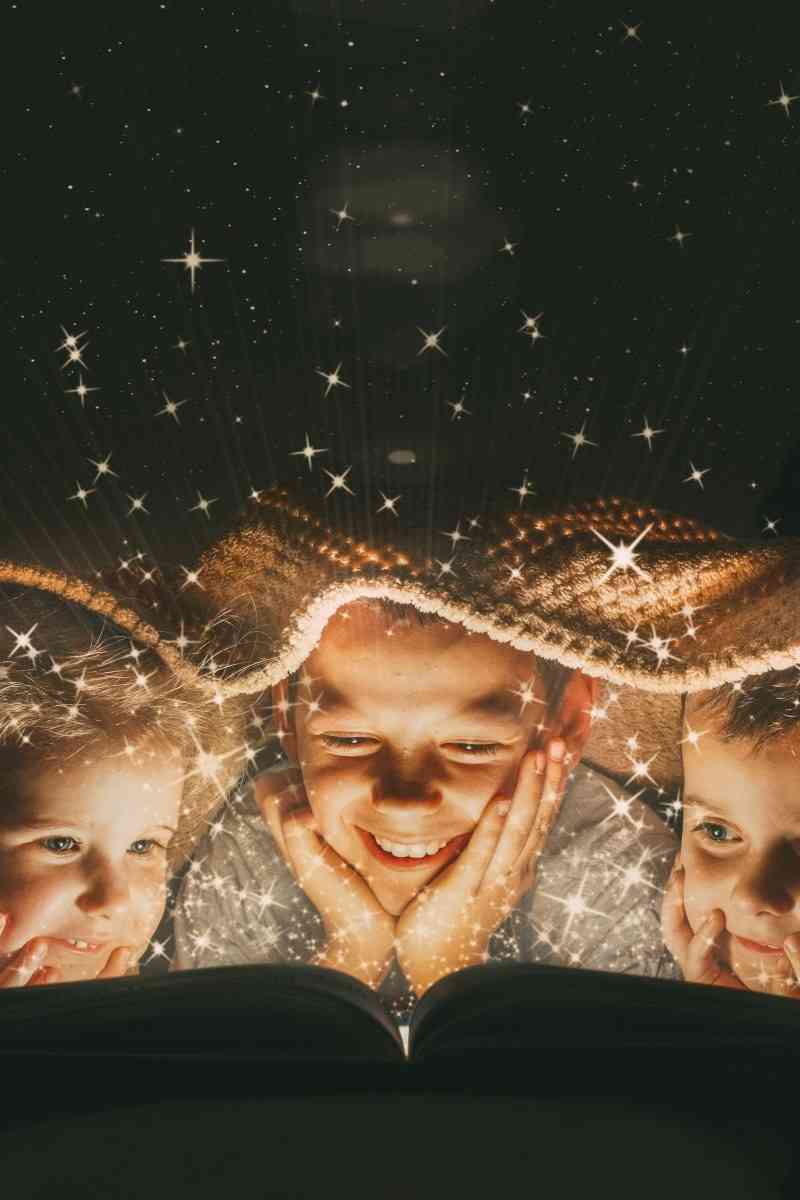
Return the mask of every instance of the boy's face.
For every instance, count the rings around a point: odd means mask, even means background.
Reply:
[[[781,947],[788,934],[800,931],[800,756],[799,742],[782,739],[753,753],[752,743],[737,741],[726,743],[716,736],[710,719],[705,720],[689,698],[686,715],[692,730],[709,729],[694,746],[684,743],[684,805],[681,856],[685,871],[685,908],[690,925],[695,932],[715,907],[725,914],[725,928],[719,944],[721,958],[751,990],[783,992],[782,981],[792,973]]]
[[[412,624],[393,629],[389,619],[373,611],[348,613],[345,607],[327,624],[319,645],[304,665],[311,685],[301,690],[290,716],[307,797],[324,840],[367,880],[385,910],[397,916],[422,888],[461,852],[489,800],[500,792],[511,795],[520,761],[531,744],[555,733],[555,723],[540,703],[544,688],[533,676],[532,656],[455,625],[422,627]],[[590,707],[592,684],[582,680],[581,702]],[[568,751],[579,751],[578,740],[567,740]],[[421,857],[392,853],[406,849]]]
[[[137,962],[159,922],[165,902],[166,848],[176,829],[182,790],[180,762],[159,739],[137,744],[131,756],[111,745],[77,757],[60,767],[48,764],[31,772],[20,772],[17,785],[0,812],[0,911],[10,916],[0,940],[0,954],[11,954],[33,937],[48,938],[48,952],[42,964],[57,967],[64,982],[95,978],[116,946],[130,946],[132,963]]]

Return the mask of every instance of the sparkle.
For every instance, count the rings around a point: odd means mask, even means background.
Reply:
[[[675,241],[682,250],[684,240],[692,235],[691,233],[683,232],[676,224],[675,230],[675,234],[671,236],[668,240]]]
[[[655,429],[651,428],[647,417],[645,415],[643,429],[637,433],[630,436],[635,437],[643,437],[647,442],[649,450],[652,450],[652,438],[665,430],[663,429]]]
[[[670,638],[664,638],[656,634],[654,627],[651,624],[652,636],[648,641],[640,640],[642,645],[652,650],[656,657],[659,669],[663,662],[672,659],[676,659],[676,656],[670,654],[668,647],[676,639]]]
[[[455,575],[452,565],[455,559],[451,557],[448,561],[444,561],[433,559],[440,568],[438,578],[440,578],[444,575],[451,574]]]
[[[523,578],[522,568],[518,566],[512,566],[506,563],[506,570],[510,572],[506,583],[517,582],[522,582]]]
[[[655,781],[649,773],[650,766],[658,755],[657,751],[648,760],[638,759],[633,756],[630,760],[630,765],[632,769],[632,774],[626,782],[626,787],[638,779],[648,780],[651,784],[655,785]],[[635,750],[631,752],[635,754]]]
[[[127,497],[130,502],[131,506],[127,514],[129,516],[138,511],[148,514],[149,512],[144,505],[144,499],[146,498],[147,492],[138,497],[135,497],[126,493]]]
[[[167,393],[162,391],[165,401],[165,406],[161,409],[157,411],[156,415],[168,415],[172,417],[178,425],[180,423],[177,413],[179,408],[188,401],[185,399],[176,402],[168,398]]]
[[[790,115],[789,109],[792,102],[800,97],[796,96],[791,96],[787,95],[783,86],[782,82],[779,82],[780,90],[780,95],[775,99],[768,102],[768,106],[781,105],[788,119]]]
[[[315,448],[311,445],[307,432],[305,438],[305,445],[303,449],[295,452],[291,452],[290,456],[294,456],[298,455],[306,458],[310,472],[311,470],[313,457],[318,454],[327,452],[327,448]]]
[[[583,892],[589,872],[587,868],[577,890],[566,897],[560,897],[543,893],[541,894],[562,905],[569,915],[562,934],[562,940],[567,937],[573,922],[576,918],[591,915],[605,918],[608,914],[589,908],[583,896]]]
[[[650,578],[649,573],[641,569],[636,563],[635,549],[638,544],[652,528],[652,522],[643,529],[631,543],[627,544],[621,539],[617,547],[591,526],[591,532],[603,542],[611,551],[611,565],[604,575],[597,582],[603,583],[618,570],[633,570],[640,578]]]
[[[572,458],[574,459],[578,450],[584,446],[596,446],[597,444],[590,441],[585,437],[585,432],[586,422],[585,420],[580,430],[572,434],[566,433],[561,434],[570,439],[573,443],[573,449]]]
[[[349,389],[350,385],[345,382],[340,378],[339,373],[342,366],[341,361],[333,372],[327,372],[317,369],[316,373],[326,380],[327,386],[323,396],[327,397],[331,389],[335,387],[344,387]]]
[[[101,390],[99,387],[87,387],[83,382],[82,375],[79,375],[79,385],[72,389],[67,389],[66,394],[75,394],[79,396],[83,408],[85,405],[85,397],[91,392]]]
[[[326,469],[323,469],[332,481],[332,485],[326,494],[326,499],[334,490],[343,489],[351,495],[355,494],[346,483],[346,479],[353,466],[349,466],[341,473],[337,474]]]
[[[686,726],[688,731],[686,736],[681,740],[679,744],[687,744],[694,749],[698,749],[700,739],[707,734],[710,730],[693,730],[687,719]]]
[[[397,517],[399,515],[395,506],[401,498],[400,494],[390,499],[381,490],[380,494],[383,500],[383,505],[375,512],[380,513],[387,510]]]
[[[463,402],[463,399],[460,399],[456,402],[448,401],[448,406],[452,408],[453,412],[452,420],[459,418],[464,414],[471,415],[471,410],[466,409]]]
[[[544,705],[545,702],[537,697],[535,693],[536,678],[532,677],[529,681],[520,684],[519,689],[509,689],[513,695],[517,696],[520,700],[520,716],[529,704],[537,704]]]
[[[638,34],[638,31],[642,23],[635,25],[630,25],[620,19],[620,23],[624,30],[624,34],[623,41],[632,40],[642,41]]]
[[[443,325],[437,333],[429,333],[417,326],[418,330],[424,339],[424,344],[418,352],[418,355],[430,349],[436,349],[442,354],[446,356],[446,352],[442,348],[439,343],[439,338],[447,327]]]
[[[97,483],[102,476],[109,475],[114,477],[118,477],[115,472],[111,469],[109,464],[112,453],[109,451],[105,459],[97,461],[90,458],[86,460],[96,467],[96,474],[93,483]]]
[[[509,490],[518,494],[520,507],[521,507],[527,496],[535,494],[535,489],[528,487],[528,476],[526,471],[522,484],[516,488],[510,488]]]
[[[189,249],[183,257],[161,259],[162,262],[175,263],[182,263],[190,273],[191,279],[190,290],[193,295],[195,288],[195,273],[203,264],[224,262],[224,259],[212,258],[202,258],[195,248],[195,232],[191,229]]]
[[[199,576],[202,568],[191,570],[181,565],[179,569],[183,572],[185,577],[184,581],[181,585],[180,590],[182,590],[188,586],[193,585],[197,586],[204,590],[202,585],[199,580]]]
[[[765,526],[763,528],[762,532],[771,532],[777,535],[777,525],[781,518],[778,518],[773,520],[767,519]]]
[[[56,349],[57,351],[64,350],[71,351],[79,348],[79,343],[81,338],[85,337],[86,331],[76,334],[69,334],[62,324],[61,328],[64,335],[64,341]]]
[[[349,214],[348,209],[349,201],[339,210],[328,210],[337,217],[337,230],[339,230],[345,221],[354,221],[354,218]]]
[[[518,243],[513,243],[506,239],[501,247],[499,252],[503,252],[507,253],[511,256],[514,256],[514,251]]]
[[[652,852],[646,849],[642,849],[638,862],[627,867],[619,867],[612,863],[612,870],[621,876],[624,886],[622,892],[621,899],[625,898],[631,887],[637,887],[646,886],[655,891],[660,891],[658,885],[648,878],[643,869],[645,864],[652,858]]]
[[[87,497],[95,492],[94,488],[84,489],[80,483],[76,482],[76,493],[68,497],[69,500],[78,500],[83,504],[84,508],[88,507],[86,503]]]
[[[67,351],[67,357],[65,361],[62,365],[62,369],[73,363],[77,363],[85,368],[86,365],[82,357],[83,352],[90,343],[86,343],[82,346],[76,346],[70,347]]]
[[[646,789],[640,789],[637,793],[630,795],[617,795],[604,783],[600,783],[612,802],[612,811],[599,823],[600,827],[615,818],[627,821],[637,829],[639,824],[631,815],[631,809]]]
[[[517,106],[520,110],[520,117],[523,118],[529,115],[532,110],[530,106],[530,102],[529,101],[525,102],[517,102]]]
[[[32,657],[32,661],[40,652],[34,648],[31,639],[34,632],[38,626],[38,622],[32,625],[26,633],[19,633],[8,626],[6,626],[7,631],[15,638],[15,643],[8,655],[9,658],[13,657],[17,651],[22,650],[26,652],[26,656]]]
[[[191,345],[191,341],[179,338],[178,342],[171,347],[178,350],[179,350],[185,354],[186,351],[189,345]]]
[[[460,519],[453,531],[439,531],[445,536],[450,537],[453,549],[462,540],[472,540],[461,533],[460,528]]]
[[[319,89],[319,83],[313,90],[305,93],[312,99],[312,107],[320,100],[325,99],[325,98]]]
[[[700,488],[704,490],[704,486],[702,482],[703,476],[710,471],[710,467],[700,470],[696,468],[691,460],[689,463],[691,470],[690,475],[683,480],[683,482],[688,482],[692,481],[697,482]]]
[[[218,498],[206,499],[199,490],[197,490],[198,499],[198,503],[187,511],[189,512],[200,511],[205,515],[207,519],[210,519],[209,509],[212,504],[217,502]]]

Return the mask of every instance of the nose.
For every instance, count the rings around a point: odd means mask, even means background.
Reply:
[[[737,880],[732,899],[734,905],[748,915],[767,914],[781,916],[791,912],[800,902],[800,871],[796,852],[790,847],[781,847],[768,854],[758,856],[744,869]]]
[[[387,760],[382,764],[371,790],[371,804],[378,813],[404,811],[412,808],[417,812],[428,814],[436,812],[443,803],[442,791],[435,783],[422,762],[411,764],[405,757],[402,764],[396,759]]]
[[[88,914],[110,918],[123,913],[129,908],[131,900],[130,888],[125,870],[107,861],[95,865],[87,875],[84,890],[78,901],[79,907]]]

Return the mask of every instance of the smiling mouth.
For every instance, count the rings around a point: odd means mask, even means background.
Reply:
[[[372,857],[387,866],[397,869],[412,869],[434,865],[439,865],[456,858],[466,845],[471,835],[469,832],[444,840],[440,839],[415,843],[401,843],[383,838],[379,838],[363,829],[356,827],[358,833]]]
[[[99,953],[104,948],[107,943],[97,943],[75,938],[57,938],[56,937],[46,939],[53,944],[66,949],[74,953],[85,955],[90,955]]]

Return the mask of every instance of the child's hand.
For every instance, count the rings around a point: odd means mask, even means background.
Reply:
[[[662,908],[661,928],[665,944],[680,967],[686,981],[739,990],[748,990],[738,977],[720,963],[717,952],[717,940],[725,927],[724,914],[719,910],[714,910],[694,934],[688,921],[684,905],[684,871],[682,866],[677,865],[673,868],[665,893]]]
[[[41,965],[48,951],[47,937],[34,937],[10,955],[0,955],[0,988],[36,986],[64,982],[62,973],[57,967]],[[131,953],[129,947],[115,947],[95,978],[115,978],[125,974],[129,965]],[[8,914],[0,912],[0,937],[8,921]]]
[[[322,917],[328,942],[314,963],[349,973],[373,988],[377,988],[388,970],[393,955],[395,920],[382,907],[363,878],[319,836],[311,810],[305,807],[281,818],[283,840],[289,864],[299,883]]]
[[[535,883],[538,859],[559,812],[565,776],[564,743],[554,739],[547,753],[530,751],[522,760],[512,800],[496,797],[489,802],[461,855],[416,896],[398,919],[396,945],[398,960],[417,997],[442,977],[454,971],[484,962],[491,935]]]

